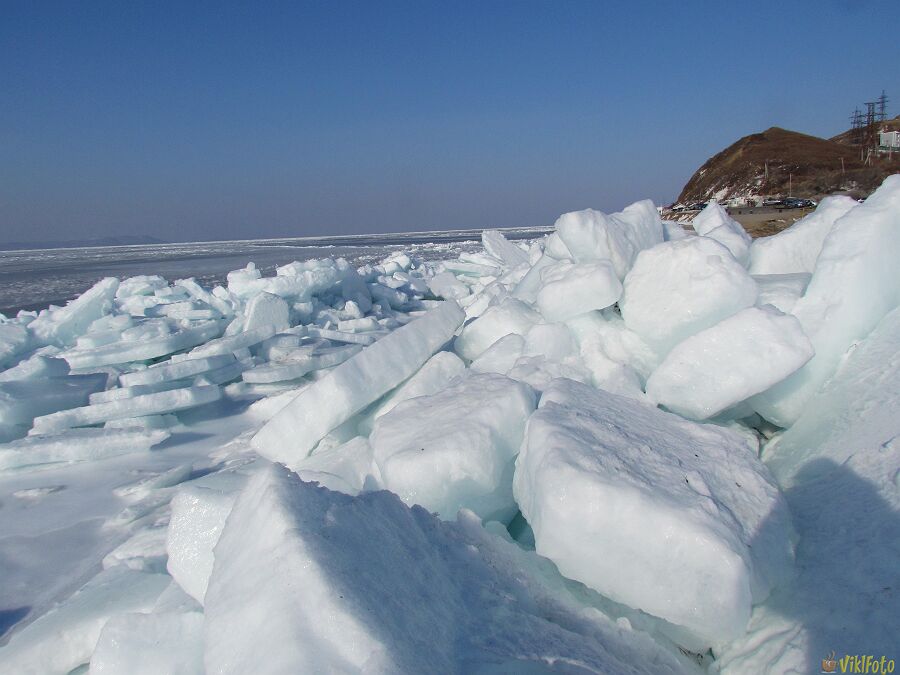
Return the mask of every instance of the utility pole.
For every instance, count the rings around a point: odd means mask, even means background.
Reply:
[[[793,173],[789,172],[789,197],[792,197],[792,174]]]
[[[843,176],[845,173],[844,163],[844,159],[842,156],[841,159],[841,165],[842,169],[841,170]]]

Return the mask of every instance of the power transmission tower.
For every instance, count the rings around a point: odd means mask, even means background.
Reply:
[[[876,109],[877,101],[866,102],[865,137],[865,147],[871,149],[877,145],[877,140]],[[870,157],[866,156],[865,164],[870,164]]]
[[[850,140],[852,145],[861,145],[863,141],[863,115],[858,106],[856,107],[850,116],[851,128]]]
[[[866,111],[865,123],[866,127],[868,127],[875,124],[876,120],[876,109],[877,101],[872,101],[870,102],[866,102],[865,104],[867,108]]]
[[[880,123],[886,121],[886,113],[888,98],[884,90],[883,90],[880,96],[877,100],[877,119]]]

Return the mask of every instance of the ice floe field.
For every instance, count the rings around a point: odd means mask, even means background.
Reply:
[[[103,263],[114,271],[69,303],[0,320],[0,671],[11,673],[818,673],[829,654],[900,659],[900,176],[892,175],[864,204],[834,196],[780,235],[754,240],[715,203],[697,216],[690,231],[663,221],[648,200],[611,214],[588,210],[563,214],[550,233],[516,242],[488,229],[476,245],[462,240],[390,242],[342,257],[341,242],[330,257],[277,261],[249,242],[231,249],[234,258],[261,257],[224,275],[225,256],[192,269],[192,254],[159,252],[161,277],[148,256],[135,277],[116,274],[116,251]],[[8,293],[20,304],[42,277],[36,272]],[[78,282],[78,254],[71,254],[68,282]]]

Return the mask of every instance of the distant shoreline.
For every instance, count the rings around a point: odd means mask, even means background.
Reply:
[[[441,235],[441,241],[464,241],[480,237],[482,230],[493,229],[502,232],[509,239],[523,239],[553,231],[553,225],[528,226],[499,228],[483,227],[454,229],[446,230],[423,230],[419,231],[327,235],[315,235],[292,237],[251,238],[241,239],[169,241],[147,238],[153,241],[142,241],[111,243],[102,243],[116,238],[105,238],[79,241],[57,242],[20,242],[0,243],[0,253],[91,248],[109,248],[166,245],[202,245],[236,243],[250,243],[266,245],[289,244],[296,242],[308,242],[312,245],[325,243],[336,245],[352,244],[370,238],[396,238],[400,243],[427,243],[427,240],[418,242],[414,240],[434,235]]]

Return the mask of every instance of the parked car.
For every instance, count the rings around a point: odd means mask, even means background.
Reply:
[[[786,198],[784,201],[784,207],[793,209],[798,208],[807,208],[814,207],[816,204],[812,200],[800,198]]]
[[[762,206],[767,207],[775,207],[784,205],[784,200],[777,198],[770,198],[763,199]]]

